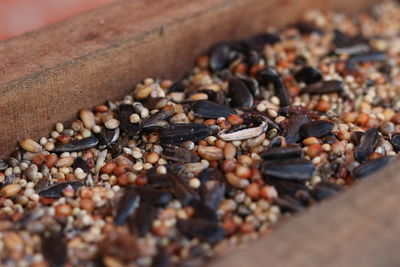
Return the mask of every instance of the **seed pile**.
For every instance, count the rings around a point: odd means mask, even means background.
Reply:
[[[0,262],[4,266],[67,266],[200,266],[217,251],[231,245],[239,245],[269,233],[281,216],[304,210],[317,202],[332,196],[358,180],[367,177],[395,160],[400,147],[400,67],[400,6],[395,2],[385,2],[374,7],[370,12],[352,18],[339,14],[315,11],[307,12],[299,22],[280,31],[272,29],[247,40],[220,43],[212,47],[208,55],[198,57],[192,72],[177,81],[148,78],[123,99],[80,111],[78,119],[68,128],[58,122],[48,137],[42,137],[38,142],[28,138],[19,142],[19,146],[8,159],[0,162]]]

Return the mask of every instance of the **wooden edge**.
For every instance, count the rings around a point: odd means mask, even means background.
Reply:
[[[48,133],[57,121],[69,123],[80,109],[102,103],[108,99],[115,100],[128,93],[136,83],[149,76],[156,77],[176,78],[190,68],[195,57],[217,41],[243,38],[264,31],[267,26],[278,26],[295,20],[305,9],[322,7],[354,11],[376,0],[327,0],[322,2],[318,0],[299,1],[295,0],[210,0],[203,1],[187,0],[160,0],[155,5],[145,0],[119,2],[18,37],[0,43],[0,133],[0,158],[6,156],[16,145],[16,141],[28,137],[38,138]]]
[[[356,185],[340,195],[327,201],[305,213],[298,215],[277,227],[268,235],[255,242],[248,244],[242,249],[230,251],[229,256],[217,258],[210,266],[215,267],[256,267],[260,266],[317,267],[323,266],[382,267],[400,266],[399,242],[400,238],[400,210],[399,206],[400,200],[400,163],[396,162],[372,177],[361,181]]]

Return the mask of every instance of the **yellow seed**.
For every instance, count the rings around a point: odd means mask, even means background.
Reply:
[[[319,144],[318,138],[314,137],[309,137],[303,140],[303,144],[307,146],[314,144]]]
[[[17,184],[11,184],[4,186],[0,191],[0,195],[4,197],[11,197],[18,193],[21,189],[22,188],[21,185]]]
[[[215,160],[219,160],[223,158],[223,150],[217,147],[211,146],[207,146],[199,145],[197,151],[199,155],[203,158],[211,161]]]
[[[208,95],[204,93],[197,93],[192,95],[191,94],[190,99],[195,100],[206,100],[208,99]]]
[[[80,117],[86,129],[92,129],[95,125],[95,119],[94,115],[92,111],[86,109],[82,109],[80,112]]]
[[[19,142],[20,147],[29,152],[36,153],[40,152],[42,150],[42,146],[38,143],[30,138],[28,138]]]

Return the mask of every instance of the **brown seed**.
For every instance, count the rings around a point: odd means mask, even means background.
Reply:
[[[229,129],[232,127],[232,126],[230,122],[228,120],[225,119],[217,121],[217,125],[222,129],[220,130]]]
[[[349,141],[351,138],[351,134],[352,133],[348,132],[339,131],[337,134],[337,136],[340,140]]]
[[[215,146],[219,148],[224,149],[224,148],[226,144],[226,142],[222,140],[219,139],[215,141],[214,144]]]
[[[223,227],[225,231],[228,236],[232,235],[235,232],[236,228],[236,224],[232,221],[234,220],[229,219],[227,220],[225,220],[223,224]]]
[[[237,164],[236,160],[232,160],[234,159],[230,160],[224,160],[221,167],[222,171],[226,173],[228,172],[232,172],[235,171]]]
[[[251,222],[247,222],[243,223],[240,227],[240,231],[245,234],[248,234],[254,232],[255,228],[254,224]]]
[[[216,124],[217,123],[216,119],[208,119],[206,120],[205,120],[203,124],[211,126]]]
[[[232,114],[228,115],[227,119],[230,123],[232,125],[239,125],[243,124],[244,121],[242,117],[236,114]]]
[[[5,232],[3,236],[4,247],[5,247],[9,254],[9,255],[12,259],[17,261],[20,260],[23,254],[24,247],[24,243],[22,238],[17,233],[13,232]]]
[[[158,142],[160,139],[160,134],[156,132],[152,132],[154,133],[149,133],[151,134],[147,135],[147,142],[149,143],[153,143],[151,144]]]
[[[307,146],[314,144],[319,144],[319,142],[318,138],[314,137],[307,137],[309,138],[305,138],[303,141],[303,144]]]
[[[31,161],[32,163],[38,166],[40,166],[44,163],[45,159],[45,155],[41,154],[38,154],[34,156]]]
[[[253,160],[247,155],[240,155],[238,158],[238,160],[240,164],[250,166],[252,164]]]
[[[82,109],[80,112],[80,118],[82,121],[85,127],[86,128],[90,130],[91,129],[95,126],[95,119],[94,115],[92,111],[86,109]]]
[[[232,172],[227,172],[225,176],[228,183],[233,186],[241,189],[245,188],[249,185],[249,181],[247,179],[243,179],[239,178],[236,174]]]
[[[114,169],[113,173],[115,174],[113,175],[119,176],[126,173],[127,172],[131,170],[131,166],[130,166],[127,164],[123,164],[121,165],[120,165]]]
[[[237,167],[235,172],[238,177],[246,179],[251,178],[252,174],[251,169],[247,166],[240,165],[238,166]]]
[[[346,147],[343,141],[338,141],[334,142],[331,146],[331,149],[334,154],[338,155],[342,155],[345,151]]]
[[[354,123],[356,121],[358,114],[355,112],[350,112],[348,113],[343,113],[341,116],[342,120],[346,123]]]
[[[366,126],[368,122],[369,118],[369,115],[366,113],[361,113],[357,116],[356,120],[356,124],[360,125],[361,126]]]
[[[106,112],[108,109],[108,107],[104,105],[99,105],[95,107],[95,110],[98,112]]]
[[[58,168],[65,167],[69,167],[73,165],[75,158],[71,156],[66,157],[62,158],[61,158],[57,161],[56,166]]]
[[[56,217],[58,217],[62,218],[70,216],[72,212],[72,207],[67,204],[60,204],[55,207],[55,213]]]
[[[371,153],[368,159],[371,160],[373,160],[379,158],[384,157],[384,155],[380,153],[374,152],[372,153]]]
[[[259,184],[255,183],[251,183],[250,185],[245,188],[245,191],[248,196],[252,199],[255,200],[259,199],[261,191],[260,188]]]
[[[61,144],[65,144],[69,143],[72,139],[71,136],[63,134],[62,134],[58,136],[57,139]]]
[[[146,162],[153,164],[156,164],[160,157],[158,153],[154,152],[151,152],[147,154],[146,157]]]
[[[100,173],[111,174],[112,174],[114,170],[117,166],[118,165],[114,162],[110,162],[106,163],[100,170]]]
[[[400,113],[397,113],[393,115],[391,119],[391,123],[392,122],[395,124],[400,124]]]
[[[236,147],[231,143],[226,143],[224,147],[224,155],[225,159],[234,159],[236,155]]]
[[[85,199],[81,199],[80,203],[80,207],[85,210],[89,212],[92,212],[93,211],[95,207],[95,203],[92,200],[88,198],[83,198]]]
[[[315,109],[319,111],[324,112],[328,111],[330,109],[331,105],[328,101],[320,100],[316,106]]]
[[[57,156],[54,154],[50,154],[45,157],[45,163],[48,168],[51,168],[55,166],[58,160]]]
[[[319,144],[311,144],[313,145],[309,145],[307,151],[307,155],[311,158],[313,158],[320,155],[322,151],[322,146]]]
[[[123,186],[124,186],[128,185],[129,181],[129,178],[128,174],[124,173],[124,174],[118,176],[117,180],[118,184],[118,185]]]
[[[22,189],[21,185],[17,184],[11,184],[4,186],[0,191],[0,195],[7,198],[11,197],[15,195]]]
[[[222,159],[224,155],[223,150],[217,147],[213,146],[207,146],[199,145],[197,151],[198,153],[201,157],[210,161],[218,160]]]
[[[260,192],[260,196],[265,199],[269,201],[274,199],[278,197],[278,194],[276,190],[273,186],[266,185],[262,187]]]
[[[30,138],[28,138],[19,142],[20,147],[29,152],[36,153],[40,152],[42,150],[42,146],[38,143]]]

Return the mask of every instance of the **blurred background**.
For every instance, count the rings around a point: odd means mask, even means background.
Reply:
[[[109,3],[118,1],[120,0],[0,0],[0,40],[4,40],[41,27],[64,19]]]

